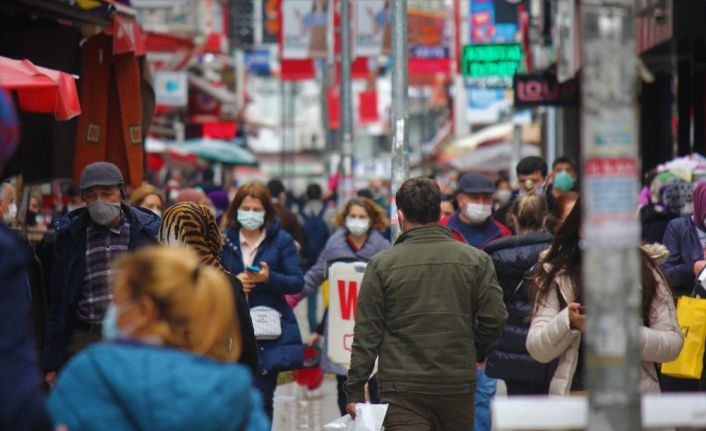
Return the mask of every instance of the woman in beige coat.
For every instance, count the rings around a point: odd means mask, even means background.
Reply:
[[[548,389],[550,395],[566,396],[571,392],[586,390],[583,380],[583,358],[582,337],[586,316],[583,306],[583,293],[581,283],[581,251],[579,247],[580,213],[581,205],[577,204],[567,218],[555,238],[551,248],[542,259],[542,263],[532,277],[534,288],[533,299],[534,311],[526,346],[531,356],[538,361],[547,363],[558,357],[559,363]],[[642,361],[640,385],[641,393],[660,393],[660,388],[654,364],[673,360],[678,356],[684,339],[677,323],[673,301],[667,280],[644,248],[641,253],[642,259],[642,312],[643,324],[639,333],[640,352]]]

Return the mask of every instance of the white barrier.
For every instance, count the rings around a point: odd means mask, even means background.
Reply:
[[[517,396],[505,398],[497,398],[492,401],[493,430],[498,431],[546,430],[565,430],[586,429],[588,418],[588,407],[587,398],[578,396],[561,397],[527,396]],[[644,430],[669,427],[689,427],[706,428],[706,393],[670,393],[658,395],[643,395],[642,400],[642,425]]]

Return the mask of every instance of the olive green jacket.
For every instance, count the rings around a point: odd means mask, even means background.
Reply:
[[[349,402],[363,402],[364,386],[373,369],[375,361],[379,355],[378,392],[403,392],[427,394],[464,394],[474,391],[476,363],[477,357],[485,354],[500,335],[507,315],[500,286],[497,281],[493,262],[484,252],[455,240],[448,229],[437,225],[415,228],[402,234],[394,246],[376,255],[368,264],[359,294],[350,369],[345,387]]]

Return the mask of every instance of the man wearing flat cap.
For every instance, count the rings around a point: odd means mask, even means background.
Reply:
[[[109,285],[112,261],[120,255],[144,246],[156,244],[160,220],[153,212],[125,204],[124,180],[121,171],[112,163],[96,162],[85,167],[80,177],[81,195],[87,206],[73,211],[55,222],[56,240],[50,287],[49,312],[44,352],[44,367],[47,383],[53,385],[57,370],[75,353],[102,338],[102,323],[113,294]]]

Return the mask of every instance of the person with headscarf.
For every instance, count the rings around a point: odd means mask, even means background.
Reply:
[[[691,210],[687,205],[691,200],[693,189],[691,184],[670,172],[663,172],[656,176],[650,185],[650,202],[641,208],[639,214],[642,227],[642,240],[646,243],[662,242],[668,223],[672,220],[684,214],[690,214]]]
[[[706,298],[706,291],[699,281],[704,279],[706,263],[706,183],[700,183],[693,192],[693,213],[675,219],[669,222],[664,235],[663,242],[670,252],[669,257],[662,267],[671,284],[674,296],[691,296],[695,294]],[[662,376],[662,383],[664,391],[706,391],[706,373],[702,373],[700,381],[693,379],[680,379],[666,376]]]
[[[210,208],[203,204],[195,202],[182,202],[172,206],[165,211],[158,237],[160,243],[173,246],[185,246],[195,251],[204,264],[214,267],[227,275],[233,288],[235,301],[236,313],[240,324],[243,345],[242,352],[239,362],[248,366],[255,376],[258,368],[257,346],[249,311],[242,284],[236,277],[224,269],[220,262],[222,244],[220,232]]]

